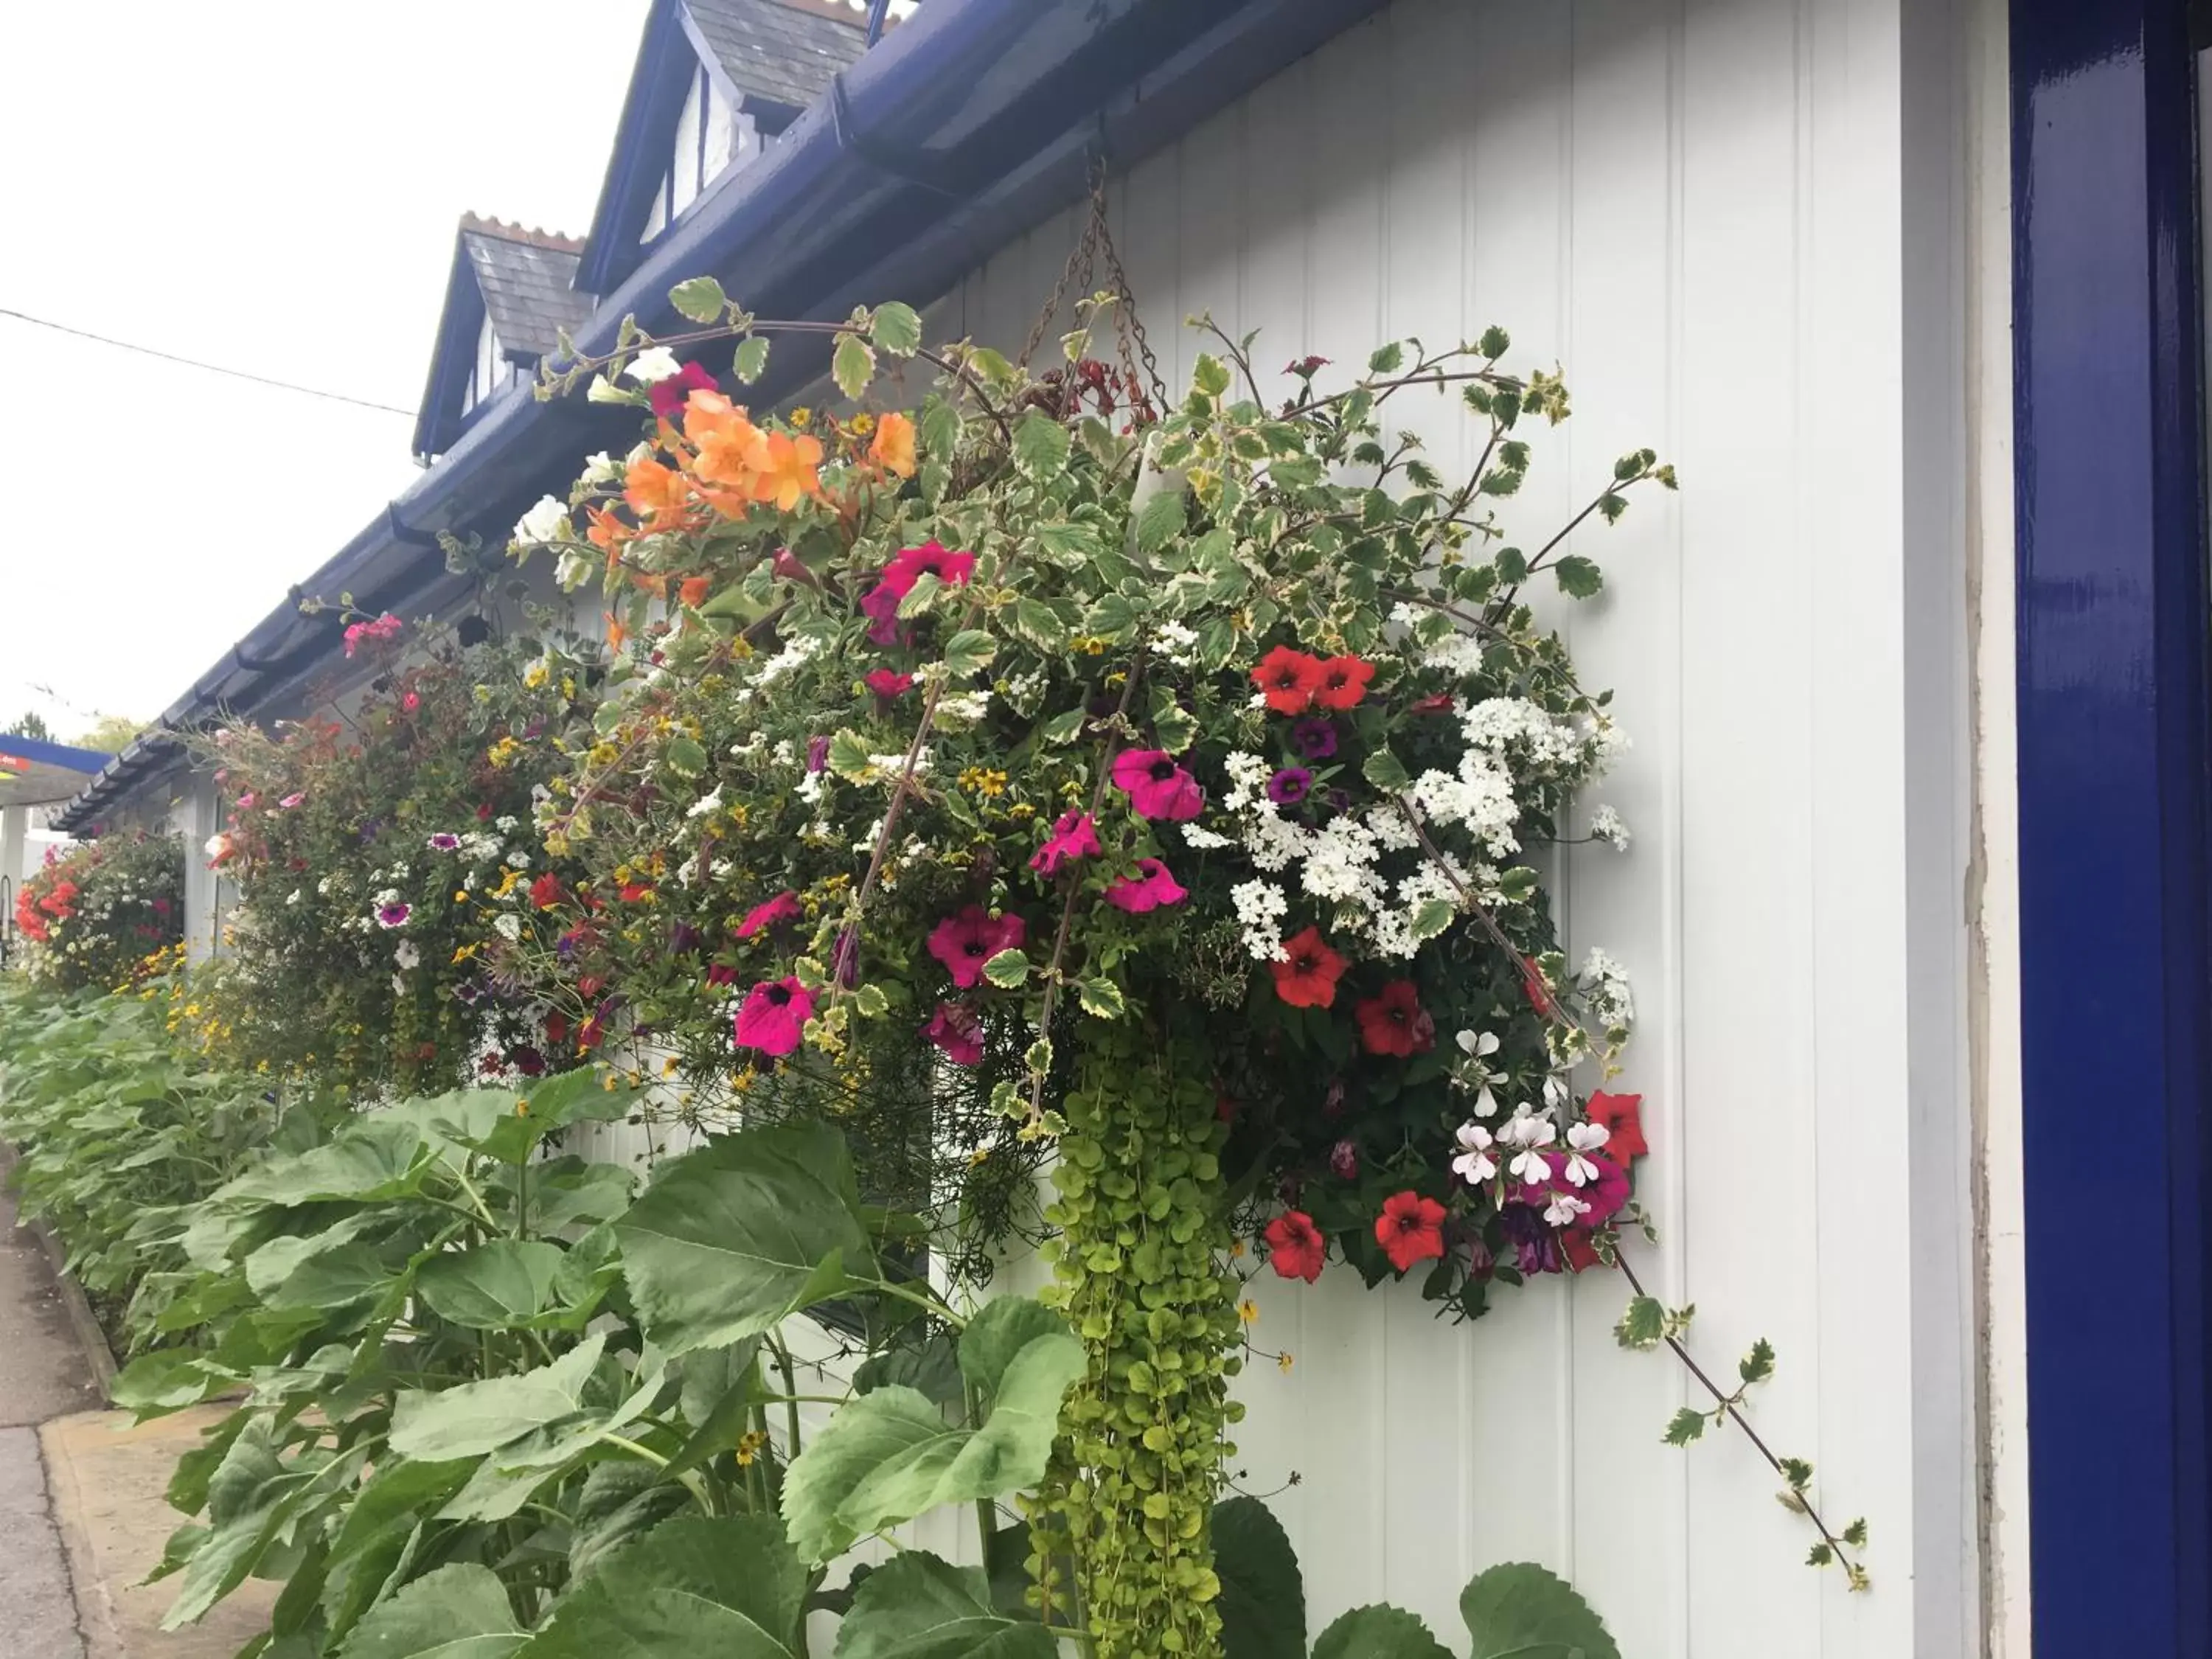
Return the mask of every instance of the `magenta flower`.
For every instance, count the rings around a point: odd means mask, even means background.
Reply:
[[[911,592],[921,574],[933,574],[942,584],[951,586],[968,583],[976,559],[973,553],[949,551],[933,539],[919,546],[903,549],[885,565],[878,583],[902,599]]]
[[[901,596],[886,584],[880,582],[860,599],[860,610],[872,620],[866,637],[877,646],[890,647],[901,643],[902,633],[897,620],[896,612]]]
[[[1331,1170],[1340,1179],[1351,1180],[1358,1176],[1360,1165],[1358,1150],[1355,1143],[1347,1138],[1335,1142],[1330,1150],[1329,1163]]]
[[[397,616],[386,612],[372,622],[360,622],[350,624],[343,631],[344,654],[350,659],[363,641],[383,642],[395,638],[404,626]]]
[[[1266,787],[1266,793],[1270,800],[1279,805],[1295,804],[1304,799],[1310,791],[1313,775],[1304,768],[1286,768],[1276,771],[1270,778]]]
[[[237,805],[242,809],[251,810],[257,804],[258,797],[254,792],[250,791],[238,798]]]
[[[813,1000],[797,978],[787,976],[779,981],[758,982],[748,994],[735,1018],[733,1035],[736,1046],[755,1049],[774,1056],[788,1055],[800,1045],[804,1024],[812,1013]]]
[[[1194,779],[1164,750],[1125,750],[1114,761],[1112,783],[1129,795],[1133,809],[1145,818],[1182,822],[1196,817],[1204,807],[1204,793]]]
[[[1109,886],[1104,895],[1105,902],[1129,914],[1141,914],[1176,904],[1188,897],[1188,891],[1176,880],[1159,859],[1146,858],[1139,861],[1139,876],[1120,879]]]
[[[928,950],[946,969],[957,987],[971,989],[981,979],[984,963],[1000,951],[1022,946],[1026,936],[1025,923],[1017,915],[994,917],[981,906],[971,904],[939,922],[926,942]]]
[[[976,1011],[964,1004],[940,1001],[921,1034],[939,1048],[951,1063],[965,1066],[979,1064],[984,1052],[981,1020]]]
[[[721,987],[734,984],[738,977],[737,970],[732,967],[719,963],[709,964],[706,971],[707,983],[711,987]]]
[[[1334,722],[1323,718],[1310,717],[1298,720],[1293,724],[1291,733],[1291,743],[1302,757],[1310,760],[1324,759],[1334,756],[1339,744]]]
[[[395,929],[404,926],[411,915],[411,907],[405,903],[401,902],[380,906],[375,912],[375,918],[380,926],[387,929]]]
[[[458,849],[461,844],[459,836],[450,832],[434,832],[428,837],[427,845],[433,850],[449,852]]]
[[[750,939],[767,928],[780,924],[798,920],[800,913],[795,892],[787,890],[751,909],[736,928],[736,936],[740,939]]]
[[[303,803],[307,797],[304,793],[295,793],[281,799],[278,804],[282,809],[289,810],[295,808]]]
[[[1050,836],[1028,861],[1031,869],[1048,878],[1058,874],[1063,862],[1097,855],[1103,851],[1095,833],[1095,822],[1090,813],[1072,810],[1056,820]]]
[[[818,774],[825,769],[831,744],[828,736],[815,736],[810,739],[806,762],[806,769],[809,774]]]
[[[885,704],[911,689],[914,680],[911,674],[879,668],[871,672],[864,677],[864,684]]]

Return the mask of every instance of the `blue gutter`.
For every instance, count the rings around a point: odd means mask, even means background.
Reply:
[[[1103,142],[1111,164],[1126,168],[1374,10],[1383,0],[931,0],[845,72],[762,159],[727,177],[599,307],[576,343],[586,354],[610,349],[626,313],[648,331],[672,331],[681,324],[665,296],[676,281],[708,271],[761,315],[822,319],[844,316],[861,297],[933,299],[1006,241],[1084,194],[1088,153]],[[590,450],[629,439],[635,422],[629,410],[509,393],[472,424],[456,446],[233,647],[55,821],[72,831],[177,759],[176,736],[228,707],[246,714],[273,702],[331,658],[336,618],[300,615],[297,599],[351,591],[362,610],[401,609],[443,575],[437,532],[501,533],[535,496],[566,481]],[[817,376],[827,356],[783,340],[755,397],[769,402]]]

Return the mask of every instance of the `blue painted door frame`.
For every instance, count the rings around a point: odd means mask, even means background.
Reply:
[[[2206,1198],[2212,975],[2208,942],[2207,635],[2194,56],[2183,0],[2011,0],[2019,766],[2032,1576],[2035,1653],[2055,1659],[2113,1654],[2212,1656],[2212,1497],[2208,1497]]]

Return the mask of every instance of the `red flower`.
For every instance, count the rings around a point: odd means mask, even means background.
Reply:
[[[1318,659],[1288,646],[1279,646],[1266,654],[1251,672],[1251,678],[1265,695],[1267,707],[1276,714],[1296,714],[1307,711],[1322,684],[1324,665]]]
[[[633,881],[623,884],[619,890],[619,896],[625,902],[639,902],[650,896],[653,890],[650,884]]]
[[[1429,715],[1453,713],[1455,700],[1449,693],[1437,693],[1420,698],[1411,705],[1410,712],[1415,714]]]
[[[734,1019],[735,1044],[775,1056],[789,1055],[799,1046],[805,1023],[812,1012],[813,999],[796,977],[787,976],[781,980],[757,983],[747,995]]]
[[[1602,1261],[1594,1245],[1590,1230],[1586,1227],[1564,1229],[1558,1237],[1564,1258],[1570,1270],[1578,1273],[1602,1264]]]
[[[605,1021],[596,1013],[586,1020],[577,1031],[576,1042],[580,1049],[587,1052],[596,1048],[605,1036]]]
[[[1431,1048],[1434,1042],[1434,1021],[1419,1006],[1417,988],[1411,981],[1399,980],[1388,984],[1378,995],[1361,1000],[1355,1007],[1363,1046],[1369,1053],[1405,1058]]]
[[[718,391],[716,379],[697,362],[688,362],[682,365],[678,373],[653,383],[647,390],[652,412],[663,420],[675,420],[683,410],[690,390]]]
[[[1316,927],[1310,927],[1284,942],[1285,957],[1271,964],[1278,997],[1291,1006],[1328,1008],[1334,1001],[1338,982],[1346,966],[1346,960],[1330,948]]]
[[[1590,1096],[1584,1111],[1588,1119],[1609,1131],[1604,1148],[1605,1152],[1625,1165],[1628,1159],[1649,1155],[1650,1148],[1640,1122],[1640,1094],[1620,1095],[1598,1091]]]
[[[1314,694],[1315,701],[1322,708],[1339,711],[1352,708],[1362,701],[1375,672],[1372,665],[1356,656],[1345,655],[1331,658],[1320,665],[1321,681]]]
[[[1520,963],[1524,990],[1532,1006],[1540,1016],[1549,1020],[1559,1020],[1561,1013],[1541,971],[1532,958],[1523,957]]]
[[[780,924],[798,920],[800,911],[795,892],[787,890],[751,909],[734,930],[738,939],[750,939],[764,929]]]
[[[910,690],[915,681],[911,674],[879,668],[871,672],[863,678],[866,688],[886,702]]]
[[[1439,1258],[1444,1254],[1441,1227],[1446,1213],[1443,1204],[1409,1190],[1387,1198],[1375,1227],[1375,1236],[1395,1268],[1402,1273],[1419,1261]]]
[[[553,908],[561,903],[563,895],[558,877],[550,871],[540,873],[532,882],[528,893],[533,905],[541,909]]]
[[[1143,914],[1179,903],[1189,895],[1158,859],[1146,858],[1139,860],[1138,877],[1116,880],[1108,887],[1103,896],[1106,902],[1129,914]]]
[[[969,580],[976,557],[972,552],[951,552],[933,539],[917,547],[904,548],[885,565],[878,583],[900,599],[910,592],[921,574],[933,574],[944,586],[964,585]]]
[[[1145,818],[1180,822],[1196,818],[1204,807],[1204,793],[1191,774],[1178,764],[1164,750],[1133,750],[1121,752],[1114,762],[1111,776],[1114,786],[1129,795],[1133,810]]]
[[[1003,951],[1019,947],[1025,940],[1025,923],[1017,915],[994,918],[979,905],[970,904],[939,922],[928,937],[926,948],[946,968],[957,987],[970,989],[981,981],[985,963]]]
[[[964,1066],[977,1065],[985,1053],[981,1020],[975,1009],[960,1003],[939,1002],[930,1021],[922,1028],[922,1035],[940,1049],[951,1063]]]
[[[1280,1277],[1302,1279],[1310,1285],[1319,1277],[1325,1261],[1326,1243],[1309,1214],[1295,1210],[1285,1212],[1269,1223],[1262,1234],[1269,1248],[1268,1263]]]
[[[544,1022],[544,1033],[549,1042],[558,1045],[565,1042],[568,1035],[569,1023],[566,1015],[559,1011],[548,1012]]]
[[[720,963],[709,964],[706,971],[707,982],[711,987],[722,987],[734,984],[738,977],[735,967]]]

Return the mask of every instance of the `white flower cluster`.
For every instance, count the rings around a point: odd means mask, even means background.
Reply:
[[[1591,947],[1577,976],[1577,984],[1587,998],[1591,1013],[1607,1030],[1625,1030],[1632,1026],[1635,1016],[1633,999],[1625,969],[1601,949]]]
[[[1620,851],[1627,851],[1631,840],[1631,832],[1619,811],[1610,805],[1601,804],[1594,811],[1589,821],[1589,833],[1593,839],[1605,843]]]

